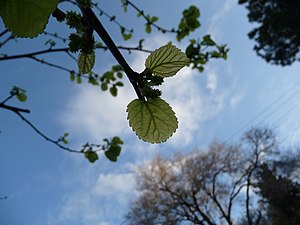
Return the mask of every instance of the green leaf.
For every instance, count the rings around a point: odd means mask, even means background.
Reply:
[[[151,30],[151,26],[148,22],[145,26],[145,30],[147,33],[151,33],[152,29]]]
[[[129,103],[127,107],[128,116],[129,124],[135,132],[139,138],[146,142],[155,143],[159,143],[164,142],[171,137],[178,127],[178,121],[176,117],[174,112],[167,102],[166,102],[160,98],[153,99],[149,98],[146,102],[136,99]]]
[[[1,2],[0,15],[2,18],[5,25],[8,29],[12,31],[13,35],[17,37],[27,37],[32,38],[43,32],[48,22],[49,17],[56,8],[59,0],[38,0],[40,1],[32,0],[6,0],[6,4]]]
[[[87,53],[80,52],[77,63],[78,65],[79,71],[84,74],[89,73],[92,69],[94,67],[95,61],[95,53],[93,50],[91,54],[85,54]]]
[[[148,56],[145,63],[146,68],[150,69],[151,72],[155,75],[163,77],[167,77],[174,76],[178,71],[189,63],[189,59],[187,57],[185,53],[181,52],[182,51],[175,46],[170,43],[166,45],[161,47],[162,48],[157,49]]]
[[[106,91],[108,88],[108,87],[107,83],[102,83],[101,86],[102,91]]]
[[[106,150],[105,152],[105,156],[110,160],[114,162],[116,162],[119,155],[120,155],[121,151],[121,147],[117,145],[112,145],[107,152]]]
[[[115,83],[115,85],[121,87],[125,85],[120,81],[119,81]]]
[[[117,86],[113,86],[110,88],[110,92],[112,96],[116,97],[118,92],[117,88],[115,87]]]
[[[123,76],[124,75],[120,72],[117,72],[117,77],[121,79]]]
[[[93,85],[99,85],[98,81],[94,78],[95,77],[90,76],[88,82]]]
[[[211,39],[210,35],[207,35],[203,37],[203,42],[201,43],[205,45],[214,46],[216,43]]]
[[[159,18],[155,16],[154,15],[151,19],[152,24],[153,23],[157,21],[158,21]]]
[[[74,71],[71,71],[70,74],[70,80],[73,81],[75,80],[75,75]]]
[[[18,93],[16,96],[19,101],[24,102],[27,100],[27,95],[26,94],[21,92],[22,93]]]
[[[87,151],[84,153],[84,157],[90,161],[88,162],[94,163],[97,159],[98,161],[98,154],[96,152],[92,151]]]
[[[118,144],[116,145],[120,144],[124,144],[124,143],[121,139],[120,137],[116,136],[114,137],[113,138],[111,142],[114,144]]]
[[[81,76],[79,75],[77,75],[76,82],[79,84],[83,83],[82,82]]]

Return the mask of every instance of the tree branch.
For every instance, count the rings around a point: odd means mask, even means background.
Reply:
[[[22,109],[22,108],[15,107],[8,105],[7,105],[4,103],[8,100],[7,98],[4,102],[0,103],[0,108],[6,109],[12,111],[16,113],[20,112],[25,113],[30,113],[30,110],[26,109]]]
[[[82,150],[77,150],[66,147],[65,146],[61,144],[62,140],[61,138],[60,138],[56,140],[50,138],[42,132],[32,123],[21,114],[24,113],[29,113],[31,112],[27,109],[18,108],[13,106],[10,106],[6,104],[4,104],[14,96],[12,93],[10,96],[0,103],[0,108],[2,108],[13,112],[19,116],[23,121],[33,129],[36,133],[47,141],[52,143],[53,144],[54,144],[63,150],[64,150],[69,152],[85,154],[85,150],[84,146]],[[98,151],[105,150],[105,146],[103,145],[97,145],[92,144],[88,145],[92,148],[95,147],[99,149],[93,149],[94,152]]]
[[[27,58],[29,57],[38,55],[51,53],[56,52],[65,52],[69,54],[70,54],[69,49],[69,48],[65,47],[67,48],[51,48],[44,50],[29,53],[14,55],[11,56],[5,55],[1,57],[0,56],[0,61],[15,59],[22,58]],[[152,52],[151,50],[143,49],[139,47],[133,47],[117,46],[118,50],[119,49],[130,51],[139,51],[147,53],[151,53]],[[97,48],[107,50],[108,48],[109,47],[103,46],[97,46]]]
[[[229,225],[232,225],[232,222],[229,214],[228,216],[225,211],[219,201],[217,197],[216,190],[216,186],[217,176],[221,173],[223,172],[223,168],[220,169],[220,170],[216,172],[213,176],[213,181],[212,194],[210,193],[208,193],[208,196],[210,196],[215,204],[216,204],[221,213],[221,215],[225,218]]]
[[[0,61],[7,60],[22,58],[30,58],[30,57],[42,54],[57,52],[68,52],[68,48],[50,48],[46,50],[39,51],[28,53],[16,55],[8,56],[7,55],[0,57]]]
[[[1,37],[7,33],[8,32],[10,31],[7,29],[6,29],[0,33],[0,37]]]
[[[123,67],[124,71],[129,79],[134,88],[139,99],[143,101],[145,100],[144,97],[140,91],[138,85],[142,80],[142,78],[139,73],[136,72],[132,70],[132,69],[124,58],[115,44],[103,26],[100,21],[96,16],[93,11],[89,8],[80,7],[81,10],[85,19],[90,27],[98,34],[120,65]]]
[[[59,143],[60,142],[59,138],[58,140],[54,140],[48,137],[43,133],[28,120],[19,112],[17,111],[13,111],[26,123],[39,135],[45,139],[45,140],[50,142],[54,144],[60,148],[67,151],[75,153],[84,153],[80,151],[79,150],[75,150],[64,146]]]

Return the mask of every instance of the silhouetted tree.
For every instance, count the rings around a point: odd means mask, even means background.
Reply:
[[[212,144],[207,151],[196,151],[186,155],[177,155],[173,159],[169,160],[158,157],[154,159],[151,163],[140,168],[137,177],[139,197],[131,204],[130,210],[126,216],[126,223],[131,225],[140,224],[152,225],[161,224],[194,224],[209,225],[226,224],[230,225],[235,224],[237,219],[233,215],[233,211],[243,208],[246,218],[247,225],[259,225],[263,224],[262,213],[259,209],[255,215],[251,212],[261,206],[257,202],[261,199],[253,191],[257,182],[255,176],[256,172],[265,160],[267,153],[271,153],[276,147],[276,140],[272,131],[268,129],[253,129],[246,133],[241,145],[229,145],[217,143]]]
[[[296,0],[239,0],[239,4],[246,4],[246,8],[249,10],[248,17],[250,22],[255,22],[259,23],[259,26],[255,28],[248,34],[250,38],[256,41],[256,45],[253,47],[256,53],[270,63],[284,66],[300,60],[299,52],[300,48],[300,1]]]
[[[257,185],[259,194],[263,197],[264,201],[267,206],[267,215],[271,225],[300,225],[300,186],[299,179],[292,179],[291,173],[286,173],[288,172],[295,171],[299,170],[299,164],[295,164],[293,159],[290,160],[284,160],[277,162],[270,167],[267,163],[264,163],[258,171],[258,181]],[[288,169],[285,167],[291,167]]]

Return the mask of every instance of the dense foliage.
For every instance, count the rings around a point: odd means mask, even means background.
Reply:
[[[249,10],[248,17],[250,22],[258,23],[258,25],[247,35],[256,42],[254,49],[256,53],[270,63],[284,66],[300,60],[299,50],[300,52],[300,1],[294,0],[239,0],[239,4],[245,4],[247,9]]]

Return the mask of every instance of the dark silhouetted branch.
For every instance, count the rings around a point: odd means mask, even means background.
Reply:
[[[129,65],[122,55],[112,39],[92,10],[88,8],[81,7],[81,10],[84,17],[87,23],[100,37],[118,62],[123,68],[125,73],[133,86],[136,93],[139,98],[143,101],[144,101],[144,97],[140,91],[138,85],[141,81],[142,78],[139,73],[135,72]]]

